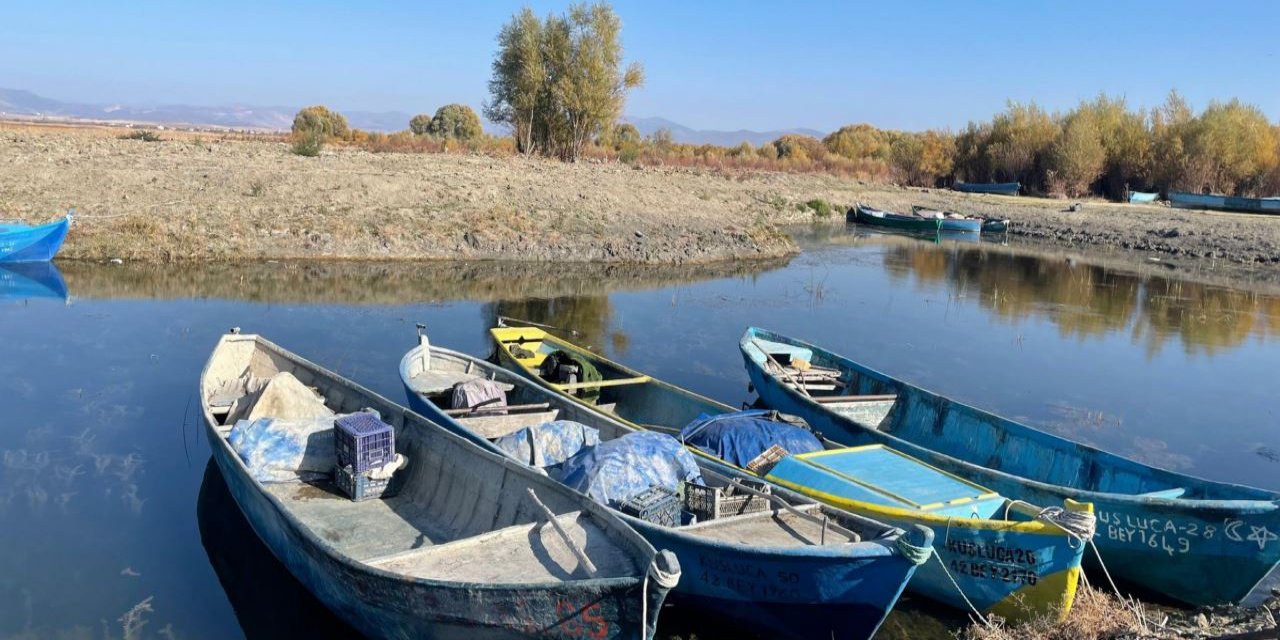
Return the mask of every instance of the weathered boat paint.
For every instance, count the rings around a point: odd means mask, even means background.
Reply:
[[[1206,194],[1198,194],[1182,192],[1169,192],[1169,201],[1174,208],[1215,210],[1276,215],[1280,213],[1280,198],[1251,198]]]
[[[931,561],[920,568],[908,584],[907,589],[967,612],[969,608],[950,581],[953,576],[967,595],[985,612],[993,612],[1013,621],[1026,621],[1046,614],[1060,618],[1065,616],[1073,602],[1084,548],[1057,526],[1040,521],[1016,522],[969,518],[949,518],[822,494],[811,487],[770,481],[779,490],[789,489],[833,506],[902,528],[922,526],[934,531],[935,549],[941,562]],[[543,353],[559,348],[590,359],[607,379],[645,377],[645,383],[625,387],[639,397],[622,417],[621,402],[612,417],[637,430],[649,425],[681,428],[702,414],[711,415],[733,411],[732,407],[650,377],[536,328],[512,328],[491,329],[500,363],[548,387],[529,364],[516,359],[505,344],[523,339],[538,341],[535,346],[526,341],[526,347]],[[1034,566],[1019,567],[1021,573],[1000,574],[1000,567],[978,557],[982,549],[1031,549],[1035,556]],[[702,462],[721,472],[757,477],[693,447],[689,448]],[[569,395],[578,404],[594,411],[589,404]],[[946,565],[952,576],[948,577],[940,566]],[[1024,546],[1009,548],[1010,541]],[[1084,511],[1088,505],[1071,505]],[[1017,507],[1014,512],[1023,513],[1027,508]]]
[[[620,513],[622,518],[657,547],[674,551],[685,574],[671,596],[677,602],[792,638],[872,638],[917,567],[895,549],[895,539],[906,534],[911,545],[926,547],[932,543],[934,533],[922,528],[897,529],[850,515],[878,533],[877,537],[850,546],[772,547],[710,540],[673,528],[663,527]],[[493,380],[519,386],[561,411],[560,418],[574,420],[597,428],[608,425],[622,432],[637,430],[634,426],[573,397],[555,392],[518,369],[508,370],[457,351],[420,345],[405,353],[399,369],[410,407],[480,446],[500,454],[501,450],[421,396],[409,383],[411,365],[428,347],[433,358],[443,355],[464,360]],[[698,464],[736,478],[755,479],[746,473],[702,457]],[[781,495],[801,504],[812,502],[783,489]]]
[[[1019,193],[1021,186],[1019,182],[1005,183],[970,183],[958,182],[953,185],[953,190],[969,193],[977,193],[1001,195],[1015,196]]]
[[[760,329],[750,327],[739,344],[748,373],[763,402],[776,409],[801,416],[828,437],[848,445],[885,444],[1013,498],[1039,504],[1051,504],[1068,499],[1094,504],[1098,528],[1094,541],[1111,574],[1141,588],[1194,606],[1240,602],[1280,561],[1280,494],[1262,489],[1210,481],[1153,467],[1081,444],[1036,429],[924,390],[805,342]],[[783,343],[808,351],[812,364],[840,370],[849,395],[894,394],[897,399],[884,422],[870,425],[835,413],[765,373],[755,340]]]
[[[202,401],[211,453],[232,495],[255,532],[271,551],[310,592],[351,626],[370,638],[432,638],[466,640],[540,637],[553,638],[646,638],[652,635],[667,590],[645,577],[633,576],[540,583],[492,585],[410,577],[358,562],[304,525],[254,479],[217,428],[218,421]],[[524,467],[489,452],[359,386],[253,335],[224,335],[201,376],[203,390],[207,390],[210,367],[223,347],[247,340],[270,355],[302,368],[314,379],[325,379],[341,386],[351,406],[376,408],[387,422],[431,432],[431,438],[450,440],[473,451],[478,464],[490,464],[518,477],[524,486],[538,486],[539,495],[553,508],[569,499],[603,523],[615,522],[621,536],[635,536],[633,543],[651,567],[657,556],[652,547],[605,510]]]
[[[52,260],[62,246],[73,218],[69,213],[62,220],[47,224],[34,226],[22,224],[0,224],[0,263],[45,262]]]

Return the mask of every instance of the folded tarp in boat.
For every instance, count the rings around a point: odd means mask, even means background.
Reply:
[[[682,429],[681,440],[715,457],[739,467],[744,467],[775,444],[792,454],[800,454],[823,450],[821,442],[809,431],[792,425],[768,419],[771,412],[762,410],[751,410],[708,416],[704,414]]]
[[[561,482],[603,504],[616,505],[655,486],[677,493],[681,481],[701,482],[701,476],[695,458],[680,442],[668,435],[651,432],[635,432],[582,451],[564,463],[561,470]]]
[[[577,422],[566,420],[557,420],[525,428],[494,440],[493,444],[516,459],[536,467],[544,467],[556,465],[564,462],[586,448],[594,447],[600,443],[599,433],[596,429]]]

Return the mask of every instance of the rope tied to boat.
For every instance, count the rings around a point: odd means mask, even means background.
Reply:
[[[648,615],[648,587],[651,577],[658,587],[670,591],[676,587],[682,574],[678,566],[678,561],[672,553],[666,550],[660,550],[651,562],[642,582],[642,624],[646,630],[646,637],[651,636],[648,626],[649,622]],[[677,569],[673,571],[668,571],[659,566],[661,560],[677,563]]]
[[[1057,527],[1063,531],[1075,542],[1081,544],[1087,544],[1092,540],[1096,532],[1096,516],[1090,511],[1072,511],[1059,506],[1049,506],[1038,510],[1035,519]],[[1008,521],[1009,511],[1014,505],[1019,504],[1026,506],[1032,509],[1037,509],[1035,505],[1019,500],[1012,500],[1006,505],[1004,518]],[[1075,544],[1069,543],[1070,548],[1075,549]]]
[[[978,610],[969,599],[947,567],[945,562],[935,548],[930,547],[930,555],[926,557],[926,561],[931,557],[936,557],[944,573],[977,620],[985,627],[989,627],[993,626],[991,621]]]
[[[895,540],[894,547],[903,557],[916,566],[920,566],[927,562],[934,551],[933,546],[918,546],[913,544],[908,541],[906,535],[901,535]]]

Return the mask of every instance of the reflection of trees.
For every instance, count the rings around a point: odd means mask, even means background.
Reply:
[[[917,242],[888,246],[884,260],[885,268],[896,280],[912,275],[920,282],[946,282],[960,291],[978,290],[981,305],[1002,317],[1042,316],[1053,322],[1065,336],[1101,336],[1131,326],[1134,341],[1145,341],[1148,353],[1153,355],[1176,336],[1189,354],[1198,351],[1209,353],[1240,345],[1252,333],[1280,334],[1280,298],[1159,276],[1142,276],[1105,267],[981,247],[943,250]]]
[[[572,340],[576,343],[599,349],[607,344],[612,345],[618,355],[624,355],[628,340],[627,336],[620,331],[610,331],[609,326],[613,315],[608,295],[589,295],[552,298],[534,298],[496,302],[485,305],[484,314],[491,327],[496,323],[498,315],[552,326],[565,330],[556,333]],[[569,330],[576,331],[577,335],[570,336]]]

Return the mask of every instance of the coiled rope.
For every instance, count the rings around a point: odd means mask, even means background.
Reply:
[[[674,589],[677,585],[681,576],[681,571],[669,572],[658,566],[658,557],[651,562],[642,582],[642,625],[645,629],[646,636],[650,635],[648,628],[649,623],[647,612],[648,596],[647,591],[650,578],[661,588],[668,590]],[[659,551],[659,555],[668,551]]]
[[[1053,506],[1039,509],[1034,519],[1056,526],[1063,531],[1074,541],[1083,544],[1091,542],[1096,530],[1096,516],[1090,511],[1073,511],[1057,506]],[[1011,500],[1005,507],[1004,519],[1008,521],[1010,509],[1017,503],[1033,509],[1037,507],[1021,500]],[[1078,548],[1068,543],[1072,549]]]
[[[915,566],[919,566],[927,562],[934,551],[933,546],[918,546],[911,543],[906,539],[906,535],[901,535],[895,541],[895,549],[905,558]]]

